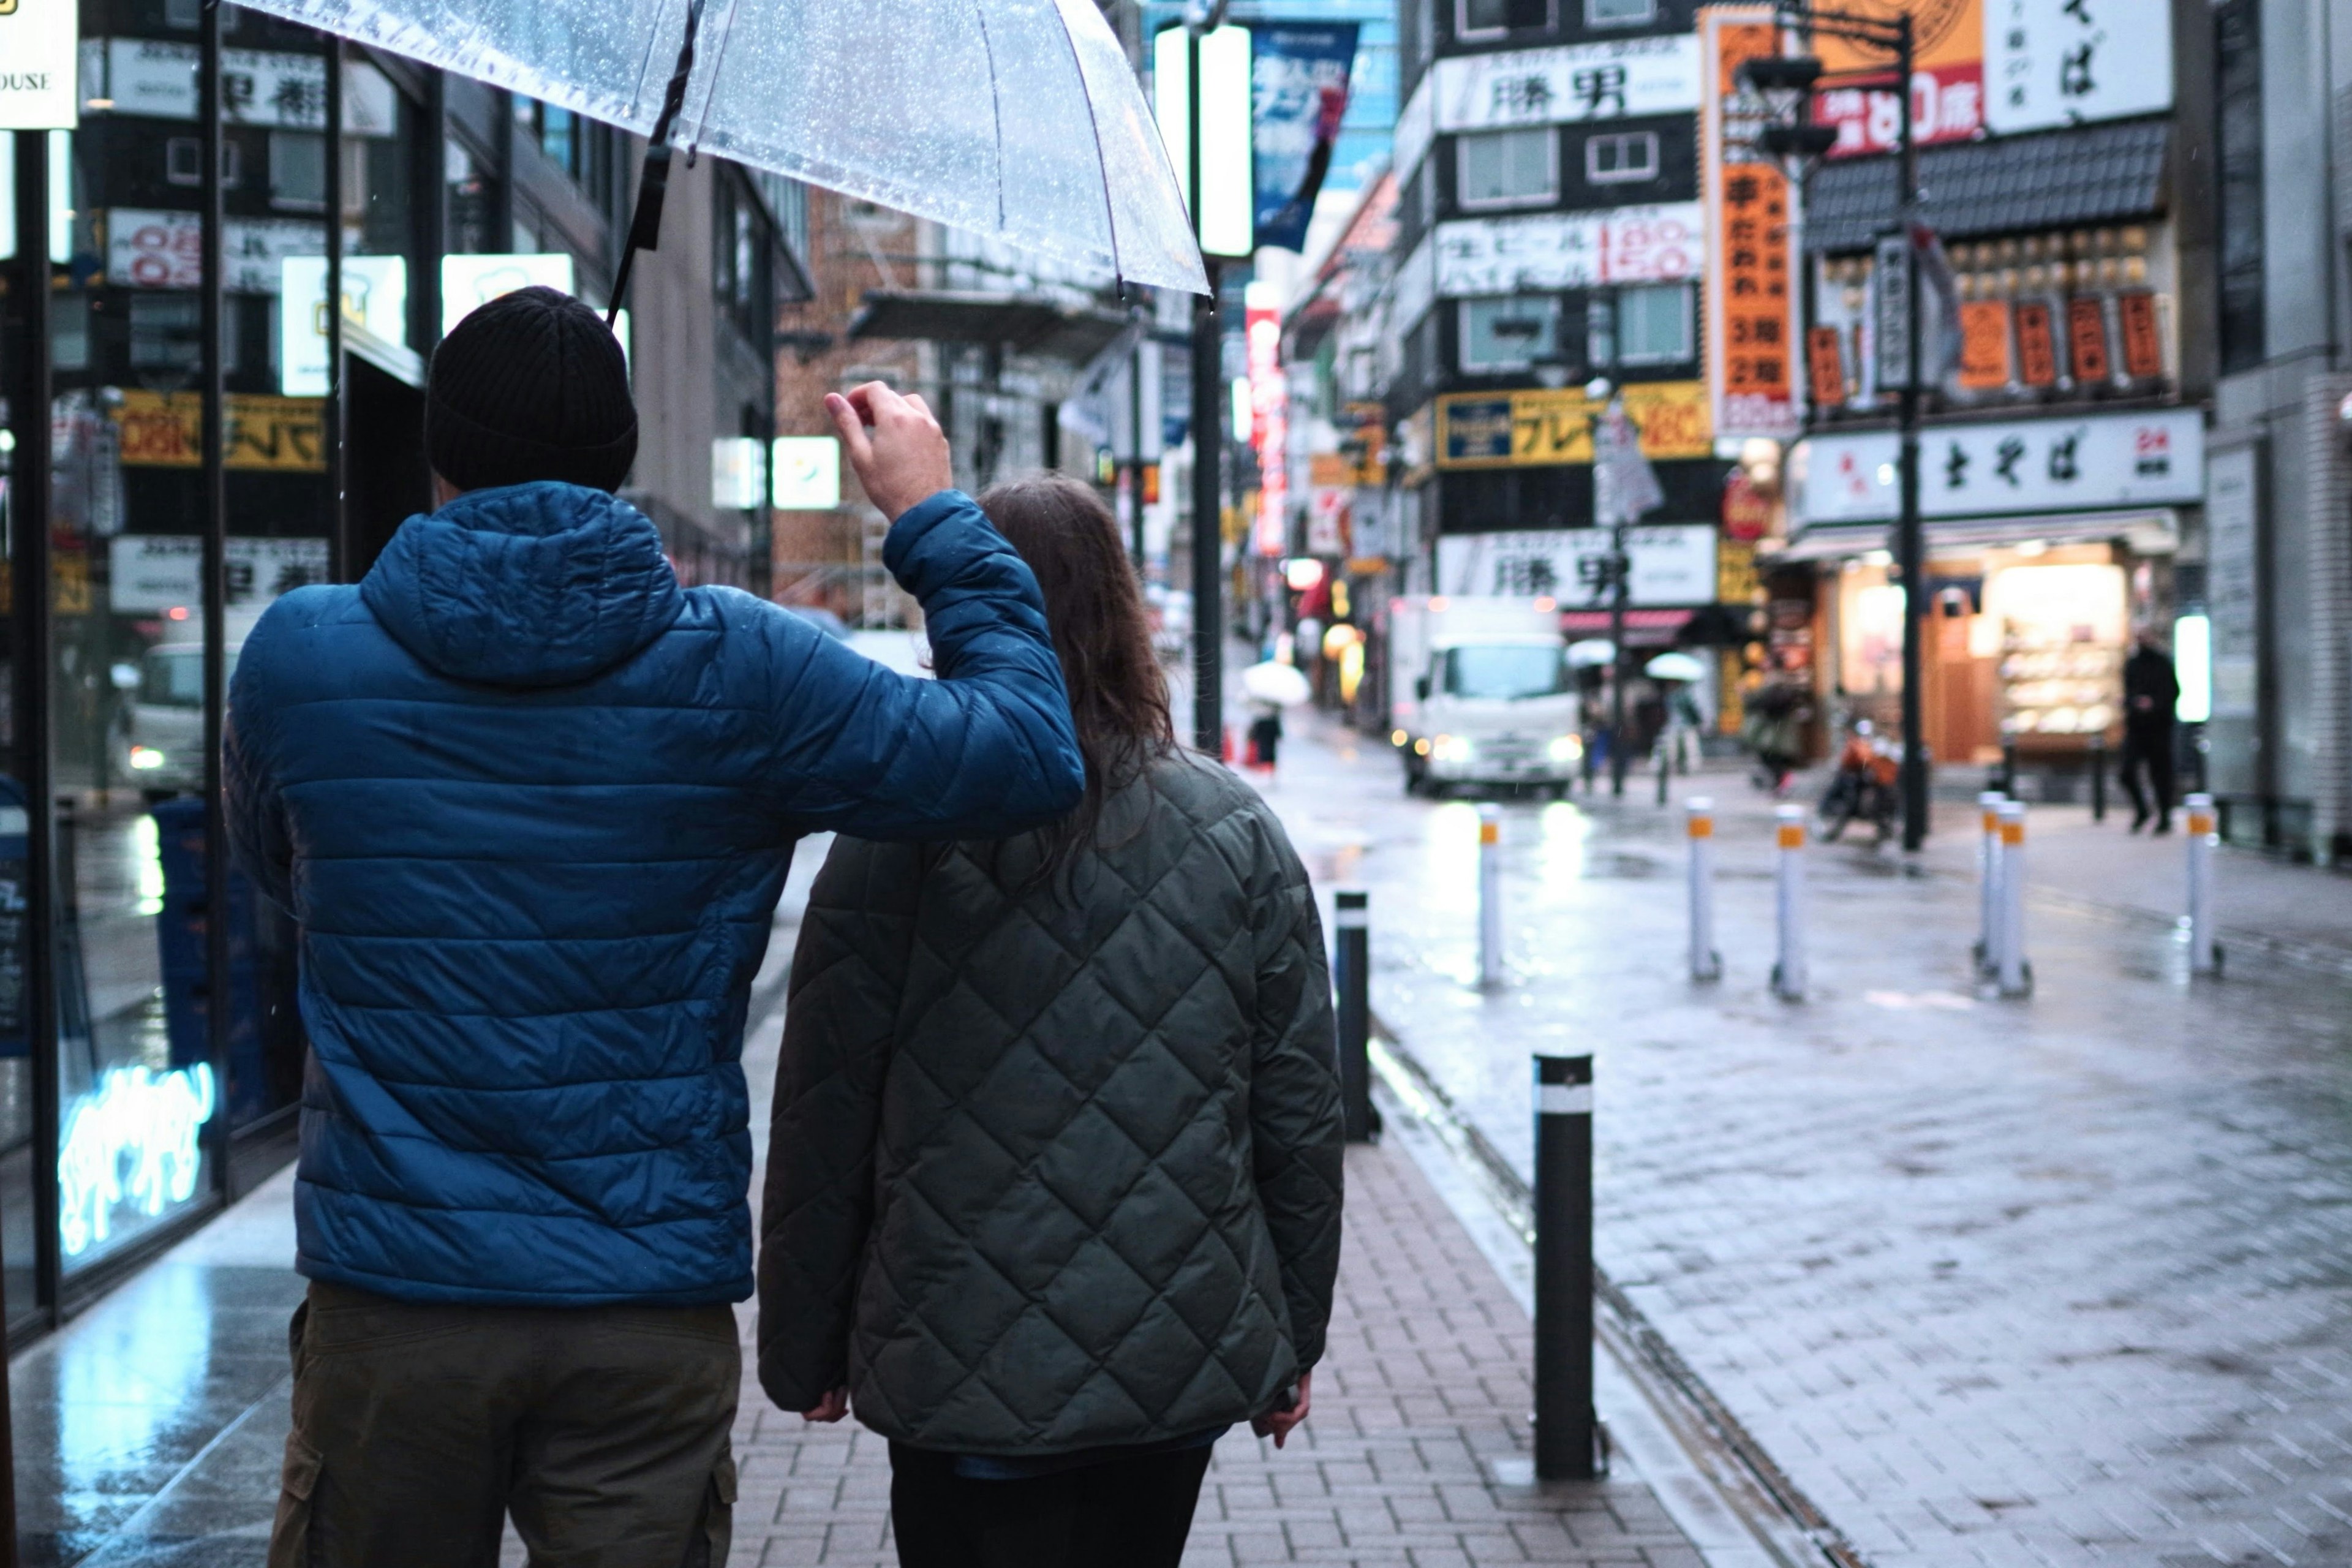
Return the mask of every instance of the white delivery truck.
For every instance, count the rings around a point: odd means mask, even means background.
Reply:
[[[1552,600],[1440,595],[1392,600],[1389,633],[1391,741],[1402,755],[1408,794],[1433,793],[1450,784],[1543,789],[1564,795],[1582,763],[1579,701],[1556,607]]]

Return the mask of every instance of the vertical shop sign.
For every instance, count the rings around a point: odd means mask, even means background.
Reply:
[[[1878,239],[1871,273],[1876,386],[1883,392],[1897,392],[1910,382],[1908,323],[1912,274],[1906,263],[1906,247],[1902,236],[1889,235]]]
[[[1985,121],[1986,0],[1867,0],[1854,8],[1882,21],[1899,12],[1910,14],[1914,26],[1915,53],[1911,84],[1915,134],[1921,145],[1965,140],[1977,136]],[[1892,90],[1841,86],[1815,96],[1814,122],[1837,126],[1839,139],[1827,155],[1832,159],[1892,151],[1897,141],[1901,104]],[[1892,63],[1886,51],[1862,49],[1838,39],[1819,38],[1819,54],[1829,72],[1888,71]],[[2057,5],[2060,0],[2026,0],[2031,5]],[[1990,0],[1998,10],[2007,0]]]
[[[2057,379],[2057,356],[2051,307],[2046,300],[2036,300],[2018,302],[2015,312],[2020,379],[2028,387],[2045,388],[2054,385]]]
[[[2163,374],[2163,353],[2154,295],[2148,290],[2135,290],[2119,295],[2117,304],[2126,373],[2134,379],[2157,379]]]
[[[78,125],[78,0],[0,0],[0,130],[72,130]]]
[[[1807,372],[1812,401],[1817,408],[1829,409],[1843,405],[1847,397],[1843,369],[1842,335],[1835,326],[1813,326],[1807,333]]]
[[[1251,24],[1252,146],[1255,244],[1301,251],[1314,205],[1330,165],[1349,95],[1351,69],[1357,51],[1359,25],[1354,22],[1318,24],[1258,22]]]
[[[1778,30],[1770,9],[1754,6],[1708,7],[1701,20],[1704,68],[1701,148],[1707,238],[1706,279],[1707,361],[1716,435],[1787,438],[1798,431],[1795,321],[1792,307],[1794,194],[1788,177],[1775,163],[1724,162],[1726,104],[1738,91],[1735,71],[1748,58],[1777,53]]]
[[[1288,490],[1286,381],[1280,362],[1281,322],[1279,310],[1253,298],[1245,309],[1245,336],[1251,409],[1250,443],[1260,468],[1259,513],[1255,522],[1255,549],[1261,555],[1278,556],[1286,552]],[[1260,294],[1262,286],[1253,284],[1249,292]]]
[[[2106,382],[2113,379],[2103,301],[2096,296],[2076,296],[2068,300],[2067,310],[2070,357],[2076,384],[2084,385]]]
[[[2000,390],[2008,385],[2011,376],[2011,311],[2007,301],[1980,300],[1963,302],[1959,308],[1960,333],[1960,357],[1958,380],[1962,388],[1973,391]]]

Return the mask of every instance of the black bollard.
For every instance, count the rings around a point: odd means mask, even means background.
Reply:
[[[1370,1142],[1379,1129],[1379,1115],[1371,1105],[1368,1048],[1370,1034],[1368,894],[1360,890],[1339,890],[1335,896],[1336,960],[1335,967],[1340,1084],[1346,1138],[1351,1142]]]
[[[2104,733],[2095,733],[2090,742],[2091,805],[2092,816],[2095,823],[2103,823],[2106,813],[2106,788],[2107,748]]]
[[[1594,1405],[1594,1276],[1592,1252],[1592,1058],[1538,1055],[1534,1058],[1535,1131],[1535,1470],[1540,1479],[1591,1479],[1602,1473]]]

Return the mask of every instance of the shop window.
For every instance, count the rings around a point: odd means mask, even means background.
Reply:
[[[1459,369],[1468,373],[1491,373],[1526,369],[1538,361],[1555,358],[1559,345],[1559,302],[1557,297],[1524,295],[1462,301],[1459,319]]]
[[[1585,0],[1585,21],[1589,27],[1610,27],[1641,26],[1653,22],[1656,16],[1656,0]]]
[[[1549,30],[1555,26],[1554,0],[1455,0],[1455,36],[1465,40],[1504,36],[1515,32]]]
[[[201,302],[195,295],[176,293],[133,293],[129,298],[130,358],[133,371],[176,370],[194,372],[200,367],[202,356]]]
[[[1547,126],[1464,135],[1457,140],[1457,197],[1462,207],[1472,210],[1548,203],[1558,196],[1558,133]]]
[[[1617,297],[1616,345],[1618,362],[1630,366],[1681,363],[1693,358],[1691,289],[1680,283],[1625,289]]]
[[[314,132],[274,131],[269,133],[270,185],[272,206],[297,211],[323,211],[326,198],[326,138]]]
[[[1584,142],[1585,176],[1588,183],[1599,184],[1642,182],[1656,179],[1659,170],[1659,140],[1654,131],[1592,135]]]

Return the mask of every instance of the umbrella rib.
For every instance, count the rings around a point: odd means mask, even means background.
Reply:
[[[992,43],[988,27],[983,0],[974,0],[973,8],[987,61],[995,146],[995,186],[998,212],[998,234],[1002,237],[1007,224],[1004,195],[1005,173],[1001,90],[994,64]],[[1082,92],[1085,81],[1081,72]]]
[[[734,25],[740,7],[740,0],[730,0],[721,24],[718,47],[713,55],[703,105],[692,126],[692,140],[688,142],[690,165],[693,149],[698,146],[707,131],[710,111]]]
[[[1123,288],[1124,278],[1119,248],[1118,228],[1096,109],[1082,58],[1060,5],[1056,3],[1054,13],[1063,30],[1087,111],[1090,133],[1097,150],[1097,174],[1100,180],[1114,272]]]

